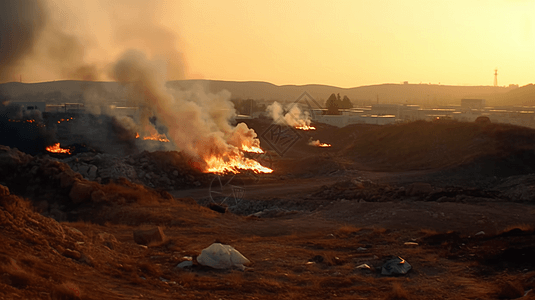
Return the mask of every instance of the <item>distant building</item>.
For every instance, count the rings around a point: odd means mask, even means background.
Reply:
[[[13,104],[16,104],[22,106],[24,110],[30,111],[34,110],[38,110],[42,112],[45,112],[46,108],[46,102],[13,102]]]
[[[485,99],[461,99],[461,108],[480,109],[486,108],[485,107]]]

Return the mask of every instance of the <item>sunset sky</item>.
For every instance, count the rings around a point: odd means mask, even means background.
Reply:
[[[87,44],[84,60],[111,63],[128,47],[146,44],[143,39],[118,45],[114,43],[115,37],[108,29],[118,17],[138,27],[131,32],[141,32],[146,21],[155,23],[166,31],[176,40],[169,40],[178,51],[182,52],[185,63],[185,78],[248,81],[266,81],[276,84],[324,84],[348,87],[386,83],[426,83],[456,85],[493,85],[494,69],[498,68],[498,85],[523,84],[535,82],[535,0],[453,0],[445,1],[411,0],[374,1],[364,0],[330,1],[300,0],[288,1],[202,0],[160,1],[155,8],[150,0],[115,1],[124,6],[124,11],[118,5],[111,9],[105,1],[86,2],[69,0],[58,0],[53,4],[65,27],[72,32],[86,32],[83,42]],[[51,75],[41,76],[26,74],[25,78],[36,80],[52,80]],[[126,16],[131,3],[140,3],[141,10]],[[153,42],[151,53],[157,53],[160,42]]]
[[[427,0],[381,1],[356,0],[340,1],[234,1],[196,0],[183,2],[176,17],[169,11],[165,19],[180,30],[190,71],[211,79],[246,80],[261,80],[279,84],[297,84],[316,83],[348,87],[381,83],[398,83],[403,81],[463,85],[493,85],[494,69],[498,68],[498,85],[518,84],[524,85],[535,81],[535,1],[468,0],[431,1]]]

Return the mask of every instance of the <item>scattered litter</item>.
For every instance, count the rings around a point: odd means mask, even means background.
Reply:
[[[397,257],[397,258],[392,259],[383,264],[382,268],[381,275],[403,275],[408,274],[406,273],[412,269],[411,265],[402,258],[401,257]]]
[[[404,245],[413,246],[418,246],[418,243],[414,242],[405,242]]]
[[[367,264],[362,264],[356,267],[358,269],[371,269],[371,267]]]
[[[312,265],[316,263],[315,262],[309,261],[308,262],[304,264],[308,265]]]
[[[367,248],[362,247],[358,247],[357,250],[357,252],[364,252],[368,250]]]
[[[159,278],[162,282],[166,282],[166,283],[170,281],[162,277],[159,277]]]
[[[187,260],[185,261],[184,261],[180,263],[175,267],[177,268],[188,268],[193,266],[193,262],[188,260]]]
[[[192,261],[193,258],[190,256],[184,256],[183,259],[190,261]]]
[[[197,257],[197,261],[202,265],[211,267],[217,269],[227,269],[233,267],[237,267],[243,270],[245,269],[244,265],[251,262],[239,252],[230,245],[224,245],[220,243],[214,243],[208,247],[202,250],[201,254]]]
[[[476,232],[475,236],[484,235],[485,235],[485,232],[483,231],[481,231],[477,233]]]

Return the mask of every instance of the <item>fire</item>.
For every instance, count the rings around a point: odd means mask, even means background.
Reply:
[[[46,149],[48,152],[55,153],[62,153],[71,154],[71,153],[70,149],[65,149],[60,147],[60,143],[57,143],[52,146],[46,147]]]
[[[308,144],[312,146],[321,147],[325,148],[333,146],[331,144],[323,143],[322,143],[318,140],[312,140],[312,138],[311,138]]]
[[[254,160],[246,158],[241,153],[231,157],[219,157],[213,156],[206,160],[207,168],[207,172],[212,173],[222,174],[229,173],[240,173],[241,170],[249,170],[255,173],[271,173],[274,171],[271,169],[263,166],[258,162]]]
[[[242,151],[252,153],[264,153],[264,152],[261,148],[252,146],[253,147],[245,146],[247,145],[242,145]]]
[[[66,122],[67,120],[67,122],[74,119],[72,118],[74,117],[69,117],[71,118],[63,119],[63,118],[57,121],[58,125],[59,124],[62,122]]]
[[[294,128],[301,130],[307,131],[312,130],[316,130],[316,128],[312,126],[308,125],[304,124],[306,125],[298,126],[297,126]]]
[[[153,140],[163,142],[170,142],[169,138],[168,140],[165,134],[161,134],[155,133],[151,135],[143,137],[143,140]],[[136,132],[136,139],[140,137],[139,133]]]

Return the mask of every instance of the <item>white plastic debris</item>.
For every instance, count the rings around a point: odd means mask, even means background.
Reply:
[[[481,232],[477,232],[475,235],[475,236],[484,235],[485,235],[485,232],[483,231],[479,231]]]
[[[414,242],[405,242],[404,245],[411,246],[418,246],[418,243]]]
[[[362,264],[356,267],[358,269],[371,269],[371,267],[367,264]]]
[[[239,252],[230,245],[225,245],[218,243],[214,243],[203,250],[197,258],[198,263],[202,265],[211,267],[217,269],[226,269],[234,267],[237,267],[243,270],[245,265],[251,262]]]

